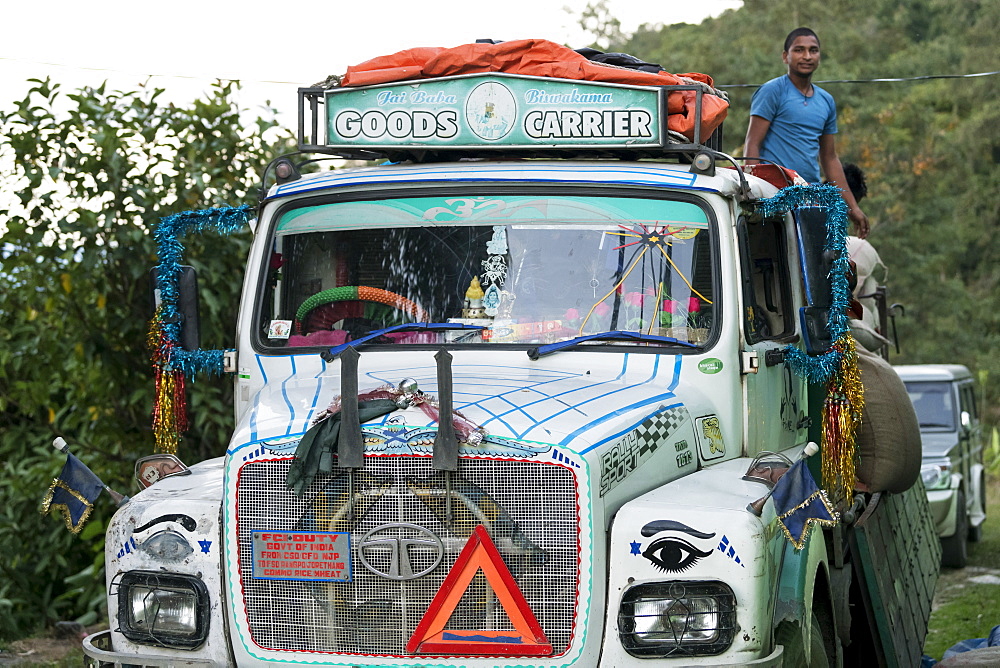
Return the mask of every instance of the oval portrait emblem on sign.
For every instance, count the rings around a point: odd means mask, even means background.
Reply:
[[[512,93],[505,85],[495,82],[486,82],[476,87],[467,98],[465,109],[468,126],[476,135],[485,140],[497,140],[506,136],[514,126],[516,119],[516,102]]]

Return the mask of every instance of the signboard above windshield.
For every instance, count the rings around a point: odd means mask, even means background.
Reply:
[[[647,148],[663,147],[664,135],[661,120],[665,97],[659,88],[499,74],[465,76],[356,88],[339,88],[326,92],[327,147],[336,148],[510,148],[569,147]]]

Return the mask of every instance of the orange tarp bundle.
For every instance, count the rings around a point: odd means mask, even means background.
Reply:
[[[341,86],[359,86],[414,79],[420,79],[488,72],[500,72],[535,76],[651,86],[692,84],[696,82],[712,85],[711,77],[698,73],[672,74],[662,71],[655,73],[608,66],[594,62],[568,48],[547,40],[529,39],[490,44],[482,43],[468,44],[452,48],[424,47],[404,50],[391,55],[378,57],[348,68]],[[693,139],[694,129],[695,91],[673,91],[668,96],[668,128]],[[722,122],[727,114],[728,103],[724,98],[705,94],[702,99],[702,120],[701,137],[704,142]]]

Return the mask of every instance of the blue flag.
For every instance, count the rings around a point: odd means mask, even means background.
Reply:
[[[804,460],[800,460],[793,465],[776,483],[773,489],[772,498],[778,520],[785,534],[797,549],[803,549],[810,530],[813,525],[835,526],[839,520],[824,491],[819,489]]]
[[[79,532],[91,513],[94,504],[104,487],[103,482],[82,462],[72,454],[68,454],[66,462],[58,478],[53,481],[43,502],[41,513],[47,513],[51,507],[61,510],[69,530],[75,533]]]

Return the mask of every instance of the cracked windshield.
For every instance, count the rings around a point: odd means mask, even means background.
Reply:
[[[442,342],[545,344],[618,330],[641,335],[635,345],[671,346],[672,340],[699,346],[707,341],[714,325],[712,237],[706,212],[695,203],[658,199],[580,196],[489,195],[485,196],[418,197],[330,203],[286,210],[278,221],[268,269],[259,331],[269,347],[331,347],[355,340],[377,330],[396,327],[371,343],[417,344]],[[445,325],[431,331],[399,326],[409,323],[437,323]]]

